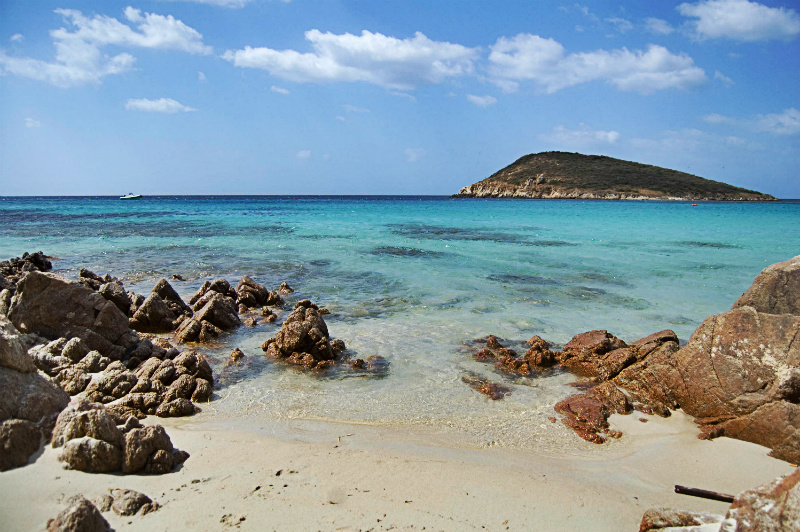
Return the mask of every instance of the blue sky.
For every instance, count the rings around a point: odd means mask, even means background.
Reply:
[[[490,175],[525,154],[551,150],[599,154],[663,166],[789,198],[800,198],[800,2],[711,0],[683,2],[436,1],[186,0],[158,1],[0,0],[0,195],[171,194],[448,194]]]

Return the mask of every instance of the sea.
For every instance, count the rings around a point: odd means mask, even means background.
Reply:
[[[204,407],[204,415],[246,424],[283,420],[342,422],[455,435],[466,445],[562,450],[567,427],[552,421],[554,403],[574,392],[575,376],[556,369],[517,379],[473,359],[477,339],[493,334],[522,355],[526,340],[536,334],[559,347],[577,333],[602,328],[629,342],[664,329],[673,329],[684,343],[707,316],[728,310],[764,267],[800,254],[800,201],[762,202],[652,202],[577,200],[466,199],[417,196],[152,196],[127,202],[113,197],[0,197],[0,260],[39,250],[53,257],[53,272],[75,279],[81,267],[120,278],[128,289],[145,295],[164,276],[187,301],[204,281],[222,277],[234,285],[245,274],[272,290],[285,281],[294,289],[276,323],[264,322],[224,335],[216,345],[196,347],[209,358],[218,378],[213,401]],[[352,371],[311,374],[265,359],[259,345],[275,334],[297,300],[308,298],[331,312],[325,318],[332,337],[344,340],[351,358],[384,357],[389,370],[375,375]],[[510,393],[495,402],[466,385],[464,376],[503,384]],[[236,346],[247,355],[247,364],[232,367],[225,361]],[[573,437],[574,445],[591,445]]]

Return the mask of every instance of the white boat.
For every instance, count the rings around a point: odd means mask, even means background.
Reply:
[[[119,198],[121,200],[129,200],[140,199],[143,197],[142,196],[138,194],[129,193],[125,195],[124,195]]]

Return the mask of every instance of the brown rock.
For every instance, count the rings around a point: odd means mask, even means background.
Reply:
[[[745,306],[753,307],[758,312],[770,314],[783,314],[800,315],[800,255],[789,260],[771,265],[762,271],[755,279],[751,287],[733,304],[733,309]]]
[[[658,531],[666,528],[677,527],[694,527],[706,524],[722,523],[723,516],[714,514],[693,512],[668,508],[651,508],[646,511],[640,524],[639,532],[645,532]]]
[[[45,438],[49,438],[59,412],[69,404],[70,398],[61,388],[40,373],[23,373],[4,367],[0,367],[0,421],[11,419],[20,419],[30,421],[37,425],[41,430]]]
[[[197,321],[206,321],[223,330],[229,330],[238,327],[241,323],[234,300],[218,293],[214,292],[202,308],[198,310],[194,317]]]
[[[131,316],[131,301],[121,282],[111,282],[100,285],[98,292],[106,299],[114,303],[121,312],[127,316]]]
[[[57,517],[48,521],[47,526],[47,532],[106,532],[111,530],[109,523],[103,517],[99,510],[88,500],[81,495],[76,495],[66,501],[67,507],[59,513]]]
[[[111,497],[113,501],[110,507],[117,514],[123,516],[131,516],[140,513],[143,515],[159,509],[160,505],[145,494],[129,489],[111,489]]]
[[[137,310],[130,319],[130,327],[137,331],[148,333],[163,333],[175,330],[176,326],[176,314],[171,310],[167,304],[156,292],[152,292]]]
[[[40,429],[30,421],[18,419],[8,419],[0,423],[0,472],[26,465],[29,459],[40,447],[42,436]]]
[[[55,376],[54,380],[59,383],[64,390],[70,395],[75,395],[85,390],[91,380],[91,376],[86,373],[85,370],[77,366],[71,366],[62,370]]]
[[[284,294],[285,295],[290,294],[294,292],[294,289],[287,284],[289,283],[283,282],[282,282],[278,290],[280,294]]]
[[[156,425],[131,430],[124,437],[122,472],[127,474],[140,472],[152,474],[162,474],[171,471],[173,467],[183,462],[189,456],[185,453],[175,451],[170,440],[163,427]]]
[[[28,273],[18,283],[16,292],[12,300],[8,317],[18,330],[24,333],[35,333],[50,339],[80,337],[89,349],[98,351],[102,354],[116,359],[121,357],[125,349],[139,341],[138,337],[130,328],[127,317],[114,304],[82,285],[52,274],[33,271]]]
[[[800,470],[795,470],[792,474],[756,488],[742,492],[736,496],[725,517],[726,521],[731,519],[736,523],[735,530],[739,532],[794,532],[800,529]]]
[[[0,366],[26,373],[35,372],[36,367],[32,358],[28,356],[26,345],[17,330],[6,317],[0,314]]]
[[[178,398],[162,403],[155,411],[155,415],[159,417],[179,417],[192,415],[197,411],[197,407],[188,399],[184,398]]]
[[[168,282],[165,278],[161,278],[153,288],[152,293],[158,294],[159,296],[176,316],[182,315],[191,316],[192,314],[192,308],[184,302],[180,296]]]
[[[63,446],[71,440],[87,436],[95,439],[104,441],[117,447],[122,445],[122,434],[116,425],[115,419],[102,405],[90,402],[84,399],[80,399],[73,402],[59,414],[53,433],[51,442],[54,449]]]
[[[66,468],[91,473],[106,473],[120,470],[122,459],[122,453],[120,448],[104,441],[88,437],[83,437],[67,441],[58,459],[64,463]]]

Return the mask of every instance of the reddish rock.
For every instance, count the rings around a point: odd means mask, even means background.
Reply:
[[[800,470],[795,470],[792,474],[761,486],[742,492],[736,496],[725,517],[727,522],[732,520],[736,524],[735,528],[736,532],[794,532],[800,529]]]
[[[786,261],[770,265],[757,276],[751,286],[733,305],[733,309],[745,306],[753,307],[757,312],[771,314],[788,314],[800,316],[800,255]]]
[[[511,389],[501,384],[493,382],[472,372],[468,372],[463,375],[461,380],[471,388],[486,396],[492,400],[497,400],[501,399],[506,395],[511,393]]]
[[[714,524],[722,522],[724,516],[707,513],[703,513],[665,508],[652,508],[647,510],[644,514],[639,528],[639,532],[652,532],[674,527],[696,527],[707,524]]]

